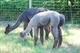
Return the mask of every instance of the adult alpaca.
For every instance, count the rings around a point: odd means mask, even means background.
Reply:
[[[41,26],[49,26],[50,25],[52,29],[52,34],[54,37],[54,41],[53,48],[55,48],[58,44],[58,47],[60,47],[62,42],[62,36],[60,27],[63,25],[65,17],[64,16],[64,15],[57,13],[59,12],[53,11],[44,11],[46,12],[42,12],[35,15],[33,17],[30,21],[26,29],[27,30],[22,31],[20,34],[21,38],[25,40],[28,38],[28,34],[33,26],[34,28],[34,44],[35,46],[38,38],[38,27]],[[60,35],[59,36],[59,34],[60,34]],[[42,43],[43,45],[43,42]]]
[[[49,10],[45,8],[29,8],[31,9],[27,9],[22,12],[18,18],[15,24],[13,25],[12,26],[8,24],[8,25],[5,29],[5,34],[7,34],[19,26],[22,21],[24,21],[24,30],[25,30],[31,18],[36,14],[40,12],[47,11]],[[48,29],[46,26],[45,30],[46,32],[46,39],[48,39],[49,32],[49,28],[48,30],[49,26]],[[42,27],[40,27],[41,31],[40,29],[40,34],[43,35],[43,33],[42,29],[43,31]],[[32,33],[30,31],[30,33],[32,37]]]

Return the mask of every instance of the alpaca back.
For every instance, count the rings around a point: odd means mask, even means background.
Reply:
[[[32,8],[24,10],[21,14],[22,18],[20,19],[27,21],[25,20],[30,21],[31,18],[36,14],[40,12],[48,11],[48,9],[44,8]]]
[[[41,12],[33,16],[33,17],[30,22],[31,24],[38,25],[38,24],[45,25],[51,24],[52,25],[58,22],[59,24],[59,18],[58,18],[60,14],[55,11],[44,11],[46,12]]]

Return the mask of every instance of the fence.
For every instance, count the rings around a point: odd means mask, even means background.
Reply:
[[[65,15],[66,17],[66,21],[71,21],[73,23],[80,23],[80,1],[78,0],[65,0],[67,1],[63,0],[24,0],[22,1],[18,0],[12,1],[14,0],[10,1],[6,1],[2,2],[4,3],[0,2],[1,3],[3,4],[0,4],[0,18],[1,16],[0,20],[16,20],[20,13],[24,10],[30,8],[28,7],[33,8],[38,7],[36,8],[40,7],[43,7],[48,9],[51,10],[57,11]]]

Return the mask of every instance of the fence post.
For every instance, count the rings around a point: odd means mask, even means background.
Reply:
[[[33,7],[32,6],[32,0],[29,0],[29,8]]]
[[[73,21],[72,12],[72,5],[70,5],[70,9],[71,15],[71,21],[73,25]]]

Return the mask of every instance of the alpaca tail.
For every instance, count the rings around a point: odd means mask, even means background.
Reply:
[[[65,20],[65,16],[62,14],[60,14],[60,22],[58,26],[60,27],[64,24]]]

